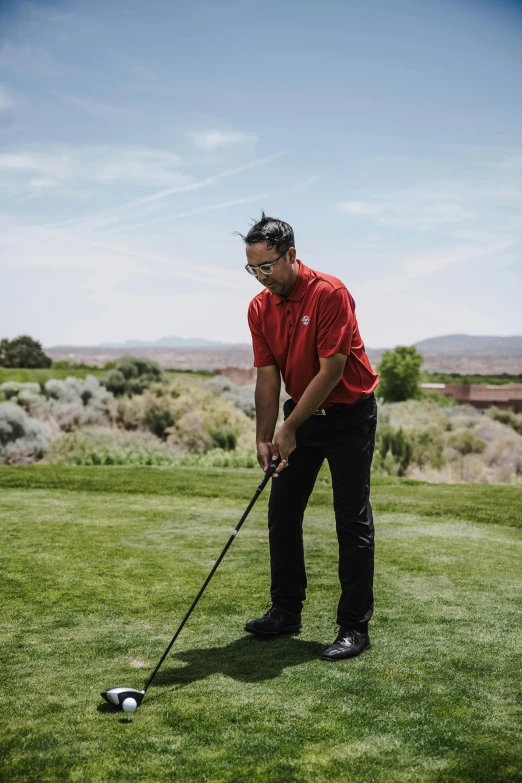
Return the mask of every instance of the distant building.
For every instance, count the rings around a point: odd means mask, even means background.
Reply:
[[[480,409],[484,409],[495,406],[501,409],[511,410],[517,413],[522,411],[522,384],[502,385],[447,384],[439,383],[421,383],[421,388],[438,392],[448,397],[452,397],[460,404],[467,404]]]

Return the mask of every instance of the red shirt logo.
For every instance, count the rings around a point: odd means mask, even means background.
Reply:
[[[302,319],[302,323],[307,326],[310,321],[310,319],[309,317],[305,315]]]

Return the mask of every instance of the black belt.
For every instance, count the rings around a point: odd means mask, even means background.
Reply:
[[[374,392],[366,395],[355,402],[350,404],[346,403],[335,403],[327,408],[320,408],[313,412],[312,415],[319,416],[334,415],[343,411],[344,410],[349,409],[370,398],[374,398],[375,396]],[[298,404],[290,397],[291,402],[294,407]]]
[[[347,403],[335,403],[327,408],[320,408],[314,411],[312,415],[335,415],[335,413],[348,408],[351,408],[367,399],[371,398],[375,396],[373,392],[361,398],[354,403],[349,404]]]

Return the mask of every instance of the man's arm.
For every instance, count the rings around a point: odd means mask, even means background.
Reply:
[[[277,474],[287,466],[289,456],[296,446],[295,435],[297,428],[317,410],[342,378],[347,357],[340,353],[324,358],[319,358],[320,370],[310,383],[292,413],[279,429],[274,439],[275,455],[281,456],[281,462],[277,469]]]
[[[265,473],[272,458],[278,453],[272,441],[279,411],[279,405],[281,382],[281,377],[279,369],[276,365],[258,367],[255,394],[257,459]]]

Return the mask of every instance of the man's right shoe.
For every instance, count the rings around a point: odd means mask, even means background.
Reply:
[[[368,632],[362,632],[352,628],[344,627],[340,627],[339,632],[333,644],[321,654],[321,659],[327,661],[334,661],[341,660],[358,656],[365,650],[371,648]]]
[[[261,636],[275,636],[285,633],[294,633],[300,630],[302,626],[300,613],[292,613],[274,606],[272,606],[262,617],[248,622],[244,627],[245,631]]]

